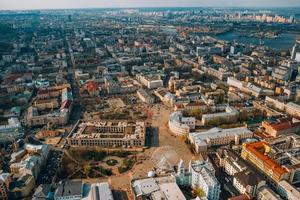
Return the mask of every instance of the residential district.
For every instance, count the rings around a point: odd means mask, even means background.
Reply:
[[[145,8],[141,9],[88,9],[64,10],[0,11],[0,199],[65,200],[147,200],[226,200],[300,200],[300,21],[299,10],[286,9],[259,10],[255,9],[173,8]]]

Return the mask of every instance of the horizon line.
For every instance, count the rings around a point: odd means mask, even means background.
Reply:
[[[81,7],[77,7],[71,8],[73,7],[57,8],[37,8],[31,9],[27,8],[23,9],[1,9],[0,7],[0,12],[7,11],[37,11],[41,10],[42,11],[61,10],[80,10],[99,9],[120,9],[118,10],[125,9],[150,9],[169,8],[196,8],[194,9],[201,8],[207,8],[226,9],[232,8],[241,9],[260,9],[258,8],[265,9],[293,9],[300,8],[300,5],[295,7],[293,6],[273,6],[269,7],[263,6],[163,6],[155,7],[143,6],[119,7],[85,7],[79,8]]]

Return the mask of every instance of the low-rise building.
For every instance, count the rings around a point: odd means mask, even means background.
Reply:
[[[48,145],[41,145],[25,144],[23,148],[15,153],[11,154],[10,169],[12,174],[18,176],[31,175],[36,179],[37,179],[40,172],[41,168],[46,162],[49,154],[50,148]]]
[[[239,114],[239,113],[235,108],[228,106],[225,108],[225,112],[209,114],[203,114],[202,116],[202,120],[201,120],[203,125],[212,125],[230,123],[234,123],[237,121]]]
[[[7,200],[8,200],[9,195],[8,193],[9,189],[9,185],[11,181],[11,178],[9,173],[3,173],[1,170],[0,173],[0,199]]]
[[[277,183],[282,180],[288,180],[289,178],[289,172],[285,167],[281,166],[267,155],[270,152],[271,148],[266,142],[252,142],[254,143],[249,143],[243,144],[243,148],[241,154],[242,158],[250,162],[254,165],[262,172],[267,175],[270,179]]]
[[[280,118],[275,121],[269,121],[271,120],[264,121],[262,122],[262,126],[267,134],[273,137],[277,137],[281,135],[286,135],[292,133],[298,133],[300,130],[300,121],[295,119],[284,118]]]
[[[289,200],[299,200],[300,198],[300,193],[297,188],[296,188],[287,181],[285,180],[283,180],[278,183],[278,192],[284,199]]]
[[[9,191],[10,191],[9,195],[10,199],[21,199],[28,198],[33,190],[35,186],[36,182],[34,177],[32,175],[28,174],[18,177],[17,179],[12,181],[9,186]]]
[[[146,129],[145,122],[139,121],[135,122],[119,121],[78,121],[75,125],[72,130],[68,136],[67,141],[70,146],[80,146],[87,147],[91,146],[106,147],[110,148],[115,147],[144,147],[145,143],[145,137]]]
[[[137,76],[137,80],[140,82],[149,89],[152,89],[159,88],[163,86],[163,81],[161,79],[160,75],[157,74],[147,75],[138,74]]]
[[[60,182],[59,183],[57,189],[55,190],[54,199],[55,200],[71,200],[69,199],[76,200],[81,200],[83,196],[83,188],[82,181],[80,180],[75,181],[73,180],[64,180]]]
[[[266,184],[266,181],[263,177],[251,170],[245,170],[234,174],[233,183],[234,187],[242,194],[247,194],[251,197],[255,197],[257,193],[257,190]]]
[[[195,129],[195,125],[196,121],[195,117],[183,117],[183,113],[181,111],[177,111],[170,114],[168,123],[170,131],[176,135],[187,135],[189,134],[191,129]]]
[[[89,185],[86,186],[89,190],[84,198],[81,199],[84,200],[114,200],[113,195],[109,185],[107,182],[103,182],[105,183],[96,183]]]
[[[11,141],[15,140],[24,136],[24,130],[18,118],[11,118],[9,119],[8,120],[8,124],[6,125],[1,125],[0,128],[0,143],[6,141]]]
[[[174,177],[170,176],[165,176],[167,177],[148,178],[133,180],[131,184],[132,187],[137,200],[138,199],[141,200],[145,198],[149,198],[152,200],[159,200],[163,199],[168,200],[184,200],[186,199],[178,186]]]
[[[203,132],[193,132],[189,134],[189,139],[190,141],[194,146],[197,153],[204,152],[206,152],[208,147],[214,146],[227,145],[231,143],[232,142],[235,144],[239,144],[240,140],[250,138],[252,138],[254,133],[245,127],[239,127],[237,128],[225,129],[217,128],[213,128],[207,131]]]
[[[153,95],[145,90],[143,89],[139,89],[137,92],[137,94],[141,101],[142,101],[149,104],[153,104],[155,102],[155,98],[154,95]]]
[[[196,161],[190,161],[189,167],[189,171],[191,175],[191,184],[192,188],[200,188],[204,191],[205,195],[205,197],[209,200],[215,200],[219,199],[219,197],[221,190],[220,188],[221,186],[215,176],[215,171],[210,161],[209,160],[203,161],[198,160]]]
[[[287,114],[297,117],[300,117],[300,105],[293,102],[290,102],[286,104],[285,109]]]
[[[257,199],[260,200],[282,200],[278,194],[277,194],[272,190],[268,187],[265,186],[265,187],[260,188],[258,192]]]
[[[63,85],[52,87],[45,89],[40,89],[37,93],[36,98],[47,103],[43,103],[42,106],[37,106],[33,105],[28,108],[27,114],[25,119],[27,126],[32,126],[45,125],[49,123],[54,124],[58,124],[62,125],[67,124],[71,111],[73,102],[73,98],[71,89],[69,84],[65,84],[67,85]],[[55,103],[52,103],[58,98],[62,99],[59,108],[55,109],[49,113],[43,113],[45,109],[50,108],[52,109],[55,108]]]

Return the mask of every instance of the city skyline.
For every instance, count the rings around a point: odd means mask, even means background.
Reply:
[[[210,0],[186,0],[188,1],[170,0],[163,1],[157,0],[148,1],[142,0],[113,0],[109,1],[105,0],[76,0],[72,1],[68,0],[62,0],[58,2],[48,0],[36,2],[35,0],[22,0],[21,2],[18,0],[0,0],[0,10],[20,10],[43,9],[68,9],[85,8],[128,8],[151,7],[265,7],[273,8],[276,7],[296,7],[300,6],[300,1],[296,0],[288,0],[284,1],[278,0],[252,0],[248,1],[236,0]]]

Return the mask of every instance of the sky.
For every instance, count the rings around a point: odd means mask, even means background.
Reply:
[[[300,7],[300,0],[0,0],[0,10],[12,10],[35,9],[49,9],[72,8],[103,8],[126,7]]]

